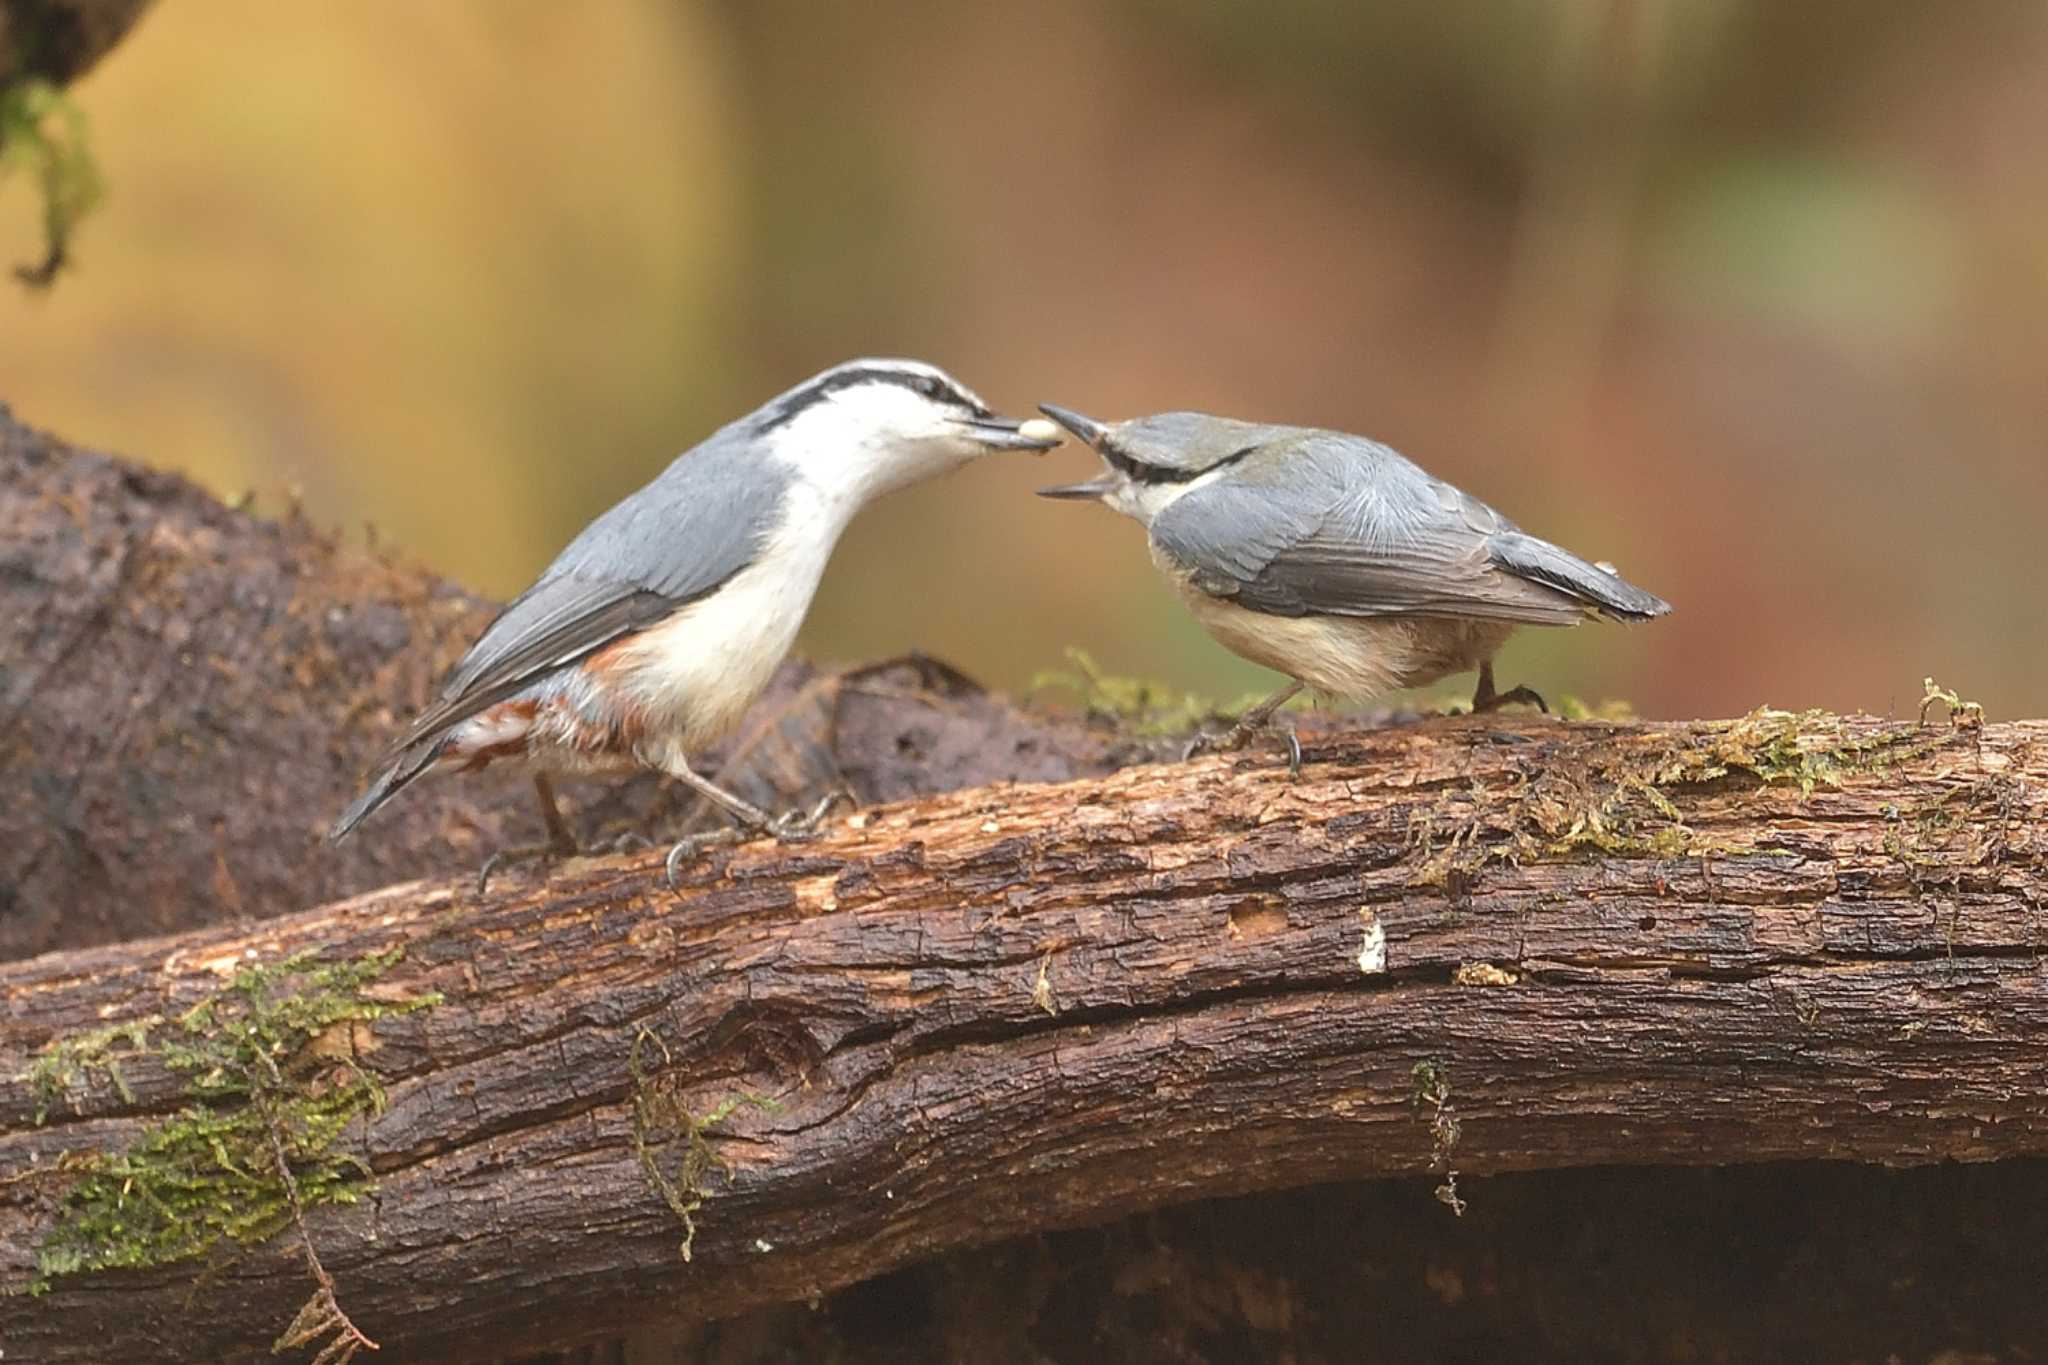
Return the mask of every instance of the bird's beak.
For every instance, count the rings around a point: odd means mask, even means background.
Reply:
[[[1045,498],[1065,500],[1100,499],[1116,489],[1118,481],[1112,476],[1106,474],[1095,479],[1075,484],[1058,486],[1037,490],[1037,495]]]
[[[1071,410],[1052,404],[1039,404],[1040,411],[1092,448],[1097,448],[1107,429],[1105,424]]]
[[[1107,430],[1105,424],[1074,411],[1052,404],[1039,404],[1041,411],[1092,448],[1099,450],[1100,442]],[[1119,487],[1119,478],[1112,472],[1106,471],[1103,475],[1089,481],[1037,490],[1039,496],[1053,499],[1070,500],[1091,500],[1103,498]]]
[[[1064,439],[1053,423],[1037,418],[1021,420],[992,415],[961,420],[960,424],[976,442],[991,450],[1010,450],[1043,453],[1060,445]]]

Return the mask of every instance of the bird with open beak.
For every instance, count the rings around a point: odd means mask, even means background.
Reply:
[[[1491,661],[1519,625],[1570,626],[1589,618],[1636,623],[1665,615],[1671,606],[1601,566],[1522,531],[1491,507],[1425,471],[1385,444],[1337,431],[1242,421],[1192,412],[1172,412],[1107,424],[1058,405],[1041,404],[1041,410],[1094,450],[1105,466],[1097,479],[1040,491],[1048,498],[1099,501],[1145,526],[1152,558],[1205,629],[1236,654],[1288,676],[1291,681],[1246,713],[1219,745],[1235,748],[1271,722],[1276,711],[1305,687],[1333,699],[1360,700],[1476,668],[1475,711],[1514,701],[1545,705],[1529,687],[1496,691]],[[1299,767],[1300,747],[1289,732],[1290,767]]]

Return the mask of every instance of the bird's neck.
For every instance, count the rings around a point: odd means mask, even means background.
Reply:
[[[842,422],[805,422],[806,413],[776,433],[770,455],[790,471],[794,481],[793,492],[814,506],[836,534],[870,501],[963,464],[964,457],[933,442],[908,441],[889,433],[864,433],[851,430]]]

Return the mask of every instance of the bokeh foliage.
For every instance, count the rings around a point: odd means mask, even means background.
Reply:
[[[2048,12],[2036,5],[1636,0],[1468,5],[1134,0],[965,7],[920,0],[553,6],[539,0],[424,6],[405,0],[189,0],[157,12],[70,94],[89,115],[115,204],[91,220],[79,269],[48,297],[0,297],[0,395],[35,423],[189,470],[226,492],[300,490],[316,516],[362,522],[483,590],[513,592],[585,520],[695,438],[812,370],[858,352],[926,355],[1013,411],[1048,398],[1108,417],[1181,406],[1340,425],[1388,439],[1537,531],[1619,565],[1680,608],[1653,628],[1526,635],[1510,647],[1502,679],[1666,713],[1742,714],[1756,705],[1904,708],[1928,671],[1956,679],[1999,715],[2042,710],[2048,646],[2032,597],[2048,428]],[[1080,645],[1106,670],[1220,698],[1270,682],[1205,639],[1152,576],[1134,528],[1102,512],[1037,503],[1028,492],[1086,469],[1074,451],[992,463],[878,506],[849,536],[806,634],[814,652],[850,658],[921,646],[1015,689]],[[0,194],[0,257],[32,258],[42,229],[32,195]]]

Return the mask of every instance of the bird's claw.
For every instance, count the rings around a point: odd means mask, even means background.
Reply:
[[[854,805],[855,801],[852,794],[842,789],[834,789],[821,798],[810,809],[793,808],[784,812],[774,820],[768,832],[783,842],[801,842],[814,838],[826,816],[839,804]]]
[[[677,890],[677,871],[683,861],[717,845],[735,842],[748,835],[766,835],[785,843],[801,843],[814,838],[820,824],[835,806],[841,803],[854,804],[854,797],[842,790],[833,790],[809,809],[794,808],[768,820],[687,836],[673,844],[665,861],[665,876],[670,890]]]
[[[1540,693],[1525,685],[1519,685],[1511,689],[1486,697],[1475,697],[1472,709],[1473,715],[1489,712],[1512,703],[1531,705],[1544,714],[1549,714],[1547,703]]]
[[[1286,745],[1288,757],[1288,771],[1290,779],[1299,779],[1303,761],[1303,752],[1298,736],[1292,726],[1269,723],[1253,726],[1237,725],[1220,735],[1199,731],[1188,740],[1181,753],[1181,761],[1186,762],[1205,752],[1231,752],[1241,749],[1255,737],[1269,730],[1277,730]]]
[[[665,880],[671,892],[678,891],[677,878],[678,868],[685,859],[692,858],[712,847],[737,841],[741,833],[738,829],[730,827],[686,836],[675,842],[665,858]]]
[[[480,896],[486,894],[491,876],[501,868],[537,861],[549,861],[573,855],[578,851],[574,847],[566,848],[554,842],[500,849],[487,859],[479,870],[475,892]]]
[[[1233,752],[1242,748],[1265,727],[1249,726],[1239,723],[1220,734],[1199,730],[1189,739],[1182,752],[1183,761],[1208,752]]]
[[[627,830],[607,838],[602,838],[588,845],[580,845],[552,840],[544,843],[501,850],[491,855],[478,872],[477,895],[485,895],[490,878],[501,868],[532,861],[550,861],[586,855],[630,852],[654,847],[651,840],[634,830]]]

